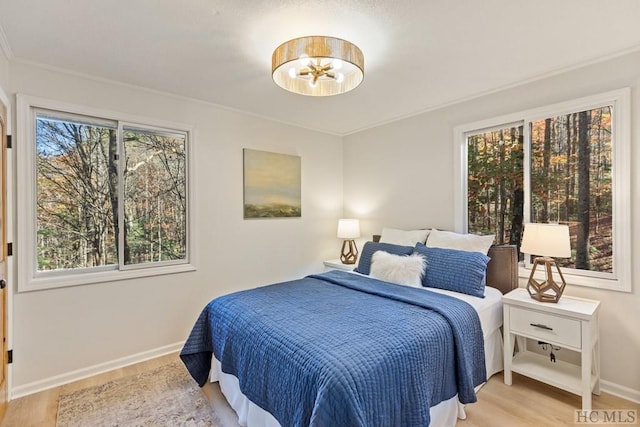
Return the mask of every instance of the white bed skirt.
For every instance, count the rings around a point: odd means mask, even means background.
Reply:
[[[222,372],[219,361],[214,357],[212,361],[211,382],[219,382],[220,387],[223,394],[230,405],[238,415],[238,421],[240,425],[250,427],[281,427],[278,421],[269,413],[252,402],[240,391],[239,382],[235,376]],[[455,426],[457,419],[466,419],[464,405],[459,402],[456,395],[451,399],[442,402],[430,409],[431,422],[429,427],[451,427]],[[503,344],[501,331],[499,327],[485,339],[485,359],[488,378],[503,369]]]

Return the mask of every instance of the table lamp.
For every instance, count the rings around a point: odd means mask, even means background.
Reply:
[[[534,259],[532,270],[527,285],[527,289],[531,297],[541,302],[557,303],[563,293],[566,283],[558,265],[552,257],[567,258],[571,256],[569,229],[568,225],[556,224],[527,223],[524,229],[524,234],[520,251],[527,254],[538,255]],[[546,272],[546,280],[540,283],[533,278],[538,264],[543,264]],[[561,283],[557,284],[553,277],[552,264],[556,267]]]
[[[360,236],[360,232],[359,221],[356,219],[339,219],[337,233],[337,237],[343,239],[340,259],[343,264],[355,264],[358,257],[358,252],[354,239],[359,238]]]

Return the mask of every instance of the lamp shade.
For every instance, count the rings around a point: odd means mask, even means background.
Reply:
[[[333,37],[323,36],[306,36],[287,41],[276,48],[272,56],[272,78],[277,85],[284,89],[297,94],[313,96],[329,96],[345,93],[357,87],[362,81],[364,77],[364,59],[361,50],[353,44],[345,40]]]
[[[343,239],[355,239],[360,237],[360,232],[359,221],[356,219],[339,219],[337,233],[337,237]]]
[[[570,240],[569,235],[569,226],[560,224],[525,223],[523,240],[521,246],[521,252],[529,254],[547,257],[568,258],[571,256]]]

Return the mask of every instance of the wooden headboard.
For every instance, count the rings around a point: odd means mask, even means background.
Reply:
[[[486,284],[499,290],[504,294],[509,292],[514,289],[518,288],[518,268],[517,264],[518,260],[517,247],[514,245],[494,245],[489,250],[487,255],[491,258],[487,267],[487,279]],[[379,242],[381,235],[373,235],[373,242]]]
[[[496,288],[505,294],[518,287],[518,268],[517,264],[518,260],[517,247],[514,245],[494,245],[489,250],[488,255],[491,259],[487,267],[487,285]]]

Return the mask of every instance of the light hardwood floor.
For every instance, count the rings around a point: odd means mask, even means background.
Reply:
[[[466,406],[467,419],[458,421],[458,427],[574,426],[574,412],[581,403],[580,397],[525,377],[514,374],[512,387],[504,385],[502,375],[498,374],[493,376],[479,392],[477,403]],[[177,359],[177,354],[173,354],[120,369],[14,400],[9,403],[2,427],[55,427],[57,412],[58,398],[62,393],[98,385],[160,366],[171,360]],[[217,384],[208,384],[202,389],[226,427],[239,427],[235,414],[222,395]],[[640,415],[640,405],[602,392],[601,396],[593,396],[593,409],[635,409]],[[636,420],[636,425],[640,424],[640,420]]]

